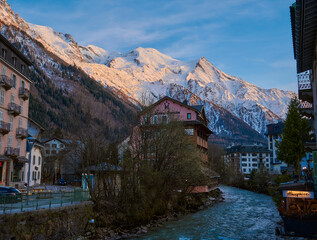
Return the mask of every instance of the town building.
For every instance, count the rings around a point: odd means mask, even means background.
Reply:
[[[24,166],[27,161],[26,157],[26,139],[28,135],[27,129],[28,119],[28,112],[30,89],[30,85],[32,82],[29,78],[29,67],[33,64],[5,38],[0,33],[0,69],[1,73],[0,80],[0,185],[19,187],[23,185],[25,181],[25,174]]]
[[[212,132],[208,127],[208,120],[206,117],[203,105],[189,105],[187,101],[181,102],[166,96],[148,107],[140,114],[140,124],[134,130],[134,135],[143,136],[148,132],[154,132],[157,127],[168,123],[171,121],[177,121],[182,123],[184,128],[184,134],[190,138],[194,146],[200,151],[202,162],[207,163],[208,161],[208,139]],[[192,192],[206,192],[218,185],[219,174],[208,174],[210,178],[214,180],[214,186],[196,186]],[[136,141],[136,137],[132,135],[131,140],[133,146]],[[150,156],[149,161],[151,157],[151,153],[147,155]]]
[[[301,102],[301,113],[312,119],[315,137],[313,141],[306,144],[307,151],[316,151],[317,149],[316,143],[317,111],[317,60],[316,56],[317,50],[317,43],[316,39],[317,29],[317,4],[315,0],[297,0],[290,8],[291,17],[292,33],[294,56],[297,65],[298,87],[298,95]]]
[[[237,145],[226,148],[225,161],[230,164],[235,168],[236,172],[240,172],[246,176],[250,174],[252,170],[257,170],[263,168],[270,172],[271,166],[270,161],[271,151],[267,147],[260,145]]]
[[[54,137],[47,139],[42,139],[41,142],[44,146],[45,150],[45,158],[44,167],[46,182],[51,182],[56,183],[59,179],[63,179],[70,183],[75,181],[79,181],[81,177],[81,173],[80,164],[81,163],[80,150],[81,142],[78,142],[70,140]]]
[[[37,123],[31,119],[29,117],[28,122],[28,134],[29,138],[27,140],[27,152],[26,157],[30,162],[30,176],[29,185],[32,186],[41,184],[42,173],[42,169],[44,158],[44,146],[39,140],[44,131],[44,129]],[[29,162],[26,162],[24,168],[24,174],[25,174],[23,178],[26,184],[28,180]],[[31,154],[31,158],[29,160],[29,154]]]
[[[277,122],[279,123],[271,124],[267,125],[267,131],[265,135],[267,136],[268,140],[268,150],[272,151],[271,158],[271,173],[276,174],[280,174],[284,171],[286,171],[287,165],[287,164],[277,159],[277,143],[281,141],[281,134],[283,133],[284,123],[281,121]]]
[[[203,105],[188,105],[187,101],[181,102],[166,96],[155,103],[150,106],[144,111],[141,113],[140,120],[140,126],[139,126],[142,131],[149,128],[155,128],[159,124],[163,124],[173,120],[179,121],[184,124],[184,130],[186,135],[191,139],[193,143],[200,151],[204,162],[208,162],[208,139],[212,132],[207,126],[208,122]]]

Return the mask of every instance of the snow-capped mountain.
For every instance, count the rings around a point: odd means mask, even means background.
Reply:
[[[110,52],[98,47],[90,45],[86,46],[79,46],[69,34],[58,33],[49,27],[27,23],[12,11],[8,3],[4,0],[0,0],[0,23],[1,33],[14,42],[20,43],[26,54],[35,56],[35,60],[53,81],[56,86],[72,91],[72,86],[61,78],[61,64],[75,66],[106,87],[124,98],[128,98],[132,102],[137,104],[153,98],[155,100],[163,96],[168,95],[182,101],[186,99],[193,103],[204,104],[207,115],[210,121],[209,126],[215,133],[222,135],[235,135],[222,118],[229,113],[233,115],[231,118],[239,119],[262,135],[266,130],[266,125],[286,116],[288,102],[296,93],[275,89],[262,89],[237,77],[231,76],[218,69],[204,57],[190,62],[179,61],[152,48],[138,48],[126,53]]]

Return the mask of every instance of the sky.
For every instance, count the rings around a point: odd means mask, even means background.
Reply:
[[[294,59],[291,32],[291,28],[289,6],[296,0],[154,0],[40,0],[7,0],[13,10],[28,22],[51,27],[58,32],[69,33],[79,45],[95,45],[109,51],[127,52],[139,47],[150,47],[179,60],[190,61],[204,57],[221,70],[227,73],[241,78],[262,88],[277,88],[297,92],[296,63]]]

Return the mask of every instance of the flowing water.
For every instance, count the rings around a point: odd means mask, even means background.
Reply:
[[[149,239],[194,240],[220,239],[224,240],[231,239],[247,240],[260,239],[260,240],[275,239],[275,230],[276,222],[280,220],[279,214],[273,202],[269,196],[231,187],[223,186],[219,188],[224,192],[225,201],[217,204],[210,208],[199,212],[182,217],[175,221],[168,222],[161,227],[153,230],[138,239]]]

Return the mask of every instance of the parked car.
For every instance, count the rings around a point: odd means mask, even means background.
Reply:
[[[13,187],[8,187],[0,186],[0,204],[9,203],[14,203],[21,202],[22,200],[22,195],[20,191]]]
[[[59,185],[66,185],[67,184],[66,180],[62,179],[59,179],[58,182]]]

